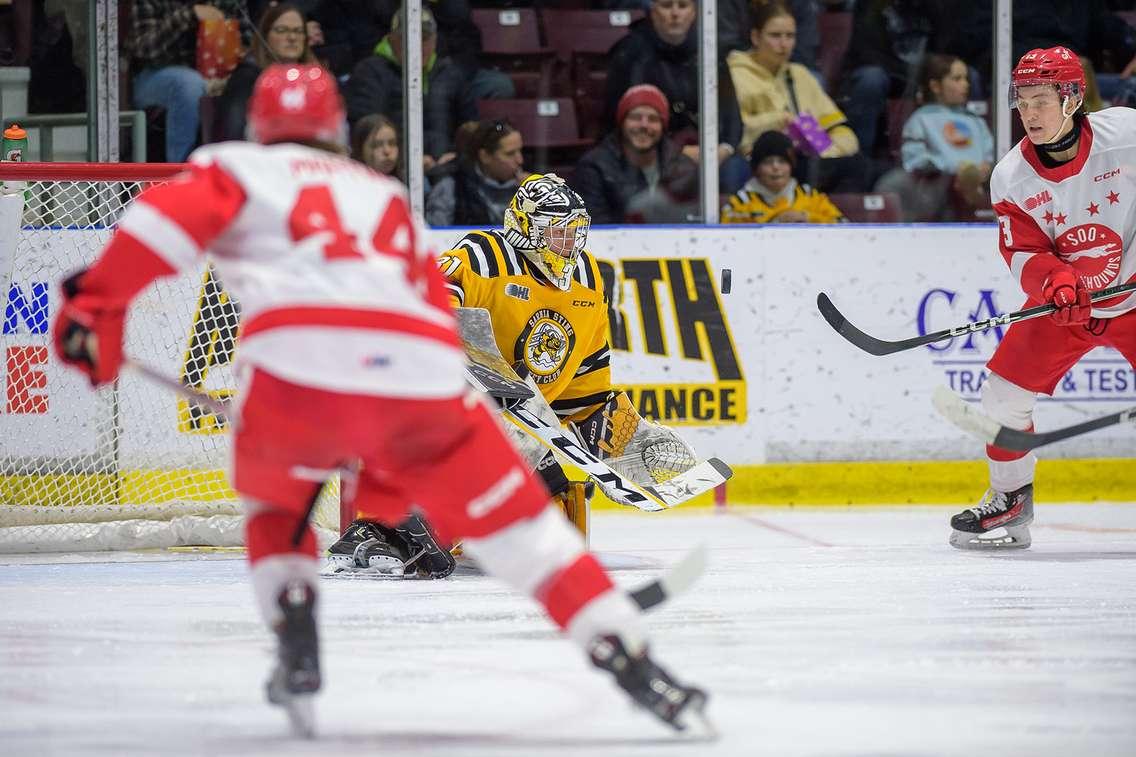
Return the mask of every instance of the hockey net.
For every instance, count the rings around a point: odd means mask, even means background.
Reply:
[[[0,164],[0,290],[6,298],[0,346],[5,356],[0,408],[0,553],[117,550],[190,546],[233,547],[243,544],[241,507],[226,478],[230,439],[226,421],[126,370],[114,384],[93,391],[83,375],[57,362],[50,347],[51,320],[59,305],[59,281],[95,259],[125,208],[148,186],[169,180],[182,166],[157,164]],[[211,269],[205,264],[200,271],[159,281],[141,294],[126,321],[125,354],[220,400],[230,399],[235,389],[233,360],[237,344],[239,304],[224,291]],[[322,493],[312,516],[325,544],[338,530],[338,485],[333,480]]]

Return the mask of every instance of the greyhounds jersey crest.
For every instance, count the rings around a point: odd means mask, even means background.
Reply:
[[[462,238],[454,248],[442,254],[439,263],[455,306],[487,308],[491,316],[495,338],[501,353],[521,375],[530,375],[552,408],[563,418],[580,417],[604,402],[611,389],[608,340],[608,313],[598,266],[588,251],[580,255],[569,291],[562,291],[548,283],[529,261],[496,231],[474,231]]]

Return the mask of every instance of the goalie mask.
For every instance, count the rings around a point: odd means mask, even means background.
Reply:
[[[590,217],[581,198],[556,174],[535,174],[524,180],[504,213],[505,238],[532,262],[550,282],[563,291],[567,291],[570,287],[576,263],[585,245],[590,223]]]

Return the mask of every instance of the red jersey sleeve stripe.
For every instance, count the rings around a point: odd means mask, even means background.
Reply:
[[[113,237],[97,263],[90,268],[82,279],[82,287],[85,292],[106,297],[112,301],[127,303],[140,291],[156,278],[177,273],[165,259],[155,254],[152,249],[129,233],[120,229]]]
[[[1053,269],[1061,265],[1061,261],[1055,256],[1053,241],[1038,225],[1035,219],[1014,203],[1004,200],[994,204],[993,208],[1000,221],[999,247],[1004,260],[1026,294],[1038,301],[1044,300],[1042,290],[1045,280]]]
[[[206,248],[228,228],[246,202],[245,192],[233,177],[215,163],[203,165],[191,165],[189,172],[169,183],[155,187],[142,194],[134,205],[150,209],[151,215],[131,218],[131,213],[124,214],[122,223],[135,223],[146,226],[146,231],[161,233],[164,241],[175,245],[171,250],[171,263],[178,267],[178,260],[186,261],[190,249],[194,250],[194,257]],[[187,245],[175,239],[175,234],[158,219],[164,219],[179,229],[192,244]],[[150,239],[146,233],[136,235],[143,239]],[[162,255],[165,250],[156,250]]]
[[[248,338],[253,335],[273,329],[287,327],[324,327],[366,329],[389,331],[431,339],[461,349],[461,341],[454,326],[439,325],[406,315],[389,311],[326,307],[289,307],[271,310],[252,317],[242,328],[242,338]]]

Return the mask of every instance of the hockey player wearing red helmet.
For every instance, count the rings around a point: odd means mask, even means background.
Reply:
[[[318,65],[274,65],[267,68],[258,79],[248,105],[248,137],[264,145],[289,141],[302,143],[311,142],[340,151],[346,147],[346,115],[343,101],[333,75]]]
[[[1049,395],[1083,355],[1100,345],[1114,348],[1136,366],[1136,295],[1121,296],[1093,303],[1090,292],[1136,280],[1136,215],[1130,212],[1136,193],[1136,109],[1112,108],[1087,115],[1083,108],[1086,79],[1077,55],[1064,47],[1030,50],[1013,69],[1009,104],[1017,108],[1027,136],[998,162],[991,176],[991,200],[1000,224],[999,246],[1002,257],[1027,297],[1026,306],[1050,303],[1059,308],[1051,316],[1012,324],[987,364],[988,376],[981,389],[984,412],[1005,426],[1024,430],[1033,428],[1033,410],[1038,393]],[[979,504],[953,517],[950,544],[961,549],[1028,548],[1033,512],[1034,455],[991,446],[987,447],[991,486]]]
[[[615,585],[508,440],[485,401],[464,384],[464,355],[444,279],[403,186],[342,155],[343,107],[333,77],[316,66],[272,66],[260,76],[250,101],[248,124],[256,142],[225,142],[196,149],[185,176],[143,192],[121,216],[117,230],[95,264],[63,282],[63,301],[53,327],[55,353],[100,386],[116,379],[123,360],[123,332],[129,303],[154,280],[181,272],[199,272],[205,254],[241,307],[241,342],[236,365],[239,394],[234,404],[230,481],[246,508],[246,538],[251,580],[260,613],[277,639],[277,660],[266,687],[269,701],[285,708],[299,733],[313,733],[312,700],[322,683],[315,609],[319,590],[316,540],[306,518],[325,481],[338,473],[347,505],[388,526],[405,521],[413,505],[449,540],[463,539],[465,549],[485,571],[536,599],[564,632],[639,705],[676,730],[699,720],[707,695],[674,679],[650,658],[638,603]]]

